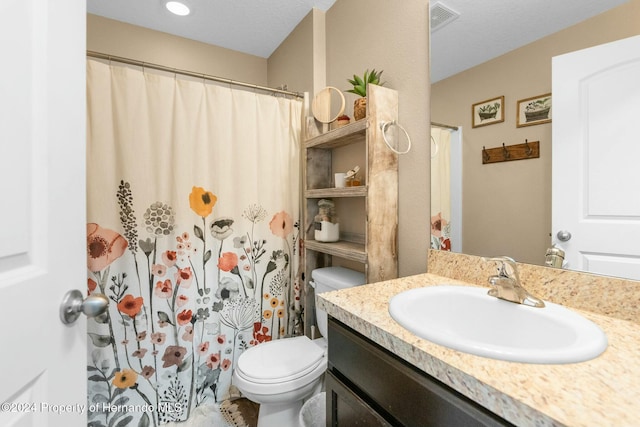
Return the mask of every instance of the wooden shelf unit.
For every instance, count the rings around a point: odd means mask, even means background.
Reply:
[[[312,269],[334,265],[334,257],[361,264],[368,284],[396,278],[398,274],[397,257],[398,191],[398,156],[386,146],[379,124],[398,119],[398,91],[378,86],[370,85],[368,91],[366,118],[306,140],[304,144],[303,180],[304,196],[304,242],[305,306],[309,308],[315,307],[315,295],[309,284]],[[363,212],[358,212],[364,219],[364,234],[341,228],[340,241],[330,243],[315,241],[313,222],[318,212],[317,201],[323,199],[353,199],[362,200]],[[353,187],[333,188],[332,156],[335,148],[362,143],[365,156],[365,164],[361,174],[367,178],[364,185]],[[308,308],[305,312],[305,333],[310,336],[310,325],[315,324],[315,310]],[[345,218],[354,212],[340,212],[338,205],[338,218]]]

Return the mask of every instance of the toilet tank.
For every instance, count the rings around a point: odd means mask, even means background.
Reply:
[[[312,270],[312,281],[310,284],[314,287],[316,294],[336,290],[344,289],[364,284],[366,282],[364,274],[344,267],[325,267]],[[328,324],[327,314],[324,310],[318,309],[316,303],[316,319],[319,330],[323,337],[327,337],[327,322]]]

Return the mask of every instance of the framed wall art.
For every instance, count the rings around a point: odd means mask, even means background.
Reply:
[[[552,100],[551,93],[546,94],[520,100],[517,103],[517,127],[521,127],[541,124],[551,122],[551,108]]]
[[[472,127],[474,128],[502,122],[504,121],[504,95],[496,98],[491,99],[477,103],[472,105]]]

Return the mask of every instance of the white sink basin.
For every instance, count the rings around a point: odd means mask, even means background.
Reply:
[[[491,358],[517,362],[551,364],[582,362],[597,357],[607,348],[607,338],[604,332],[593,322],[562,306],[547,302],[545,308],[537,308],[506,301],[487,295],[487,288],[447,285],[412,289],[398,294],[390,300],[389,311],[392,318],[402,326],[416,335],[440,345],[464,352]]]

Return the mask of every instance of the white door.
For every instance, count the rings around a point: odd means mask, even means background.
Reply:
[[[85,180],[85,2],[76,0],[1,0],[0,5],[0,51],[2,55],[0,79],[0,344],[2,351],[0,362],[0,426],[86,426],[86,333],[84,321],[66,327],[59,319],[59,305],[65,293],[73,287],[86,293]]]
[[[640,35],[552,58],[553,123],[552,236],[554,242],[566,252],[567,268],[621,277],[640,279],[640,77]]]

